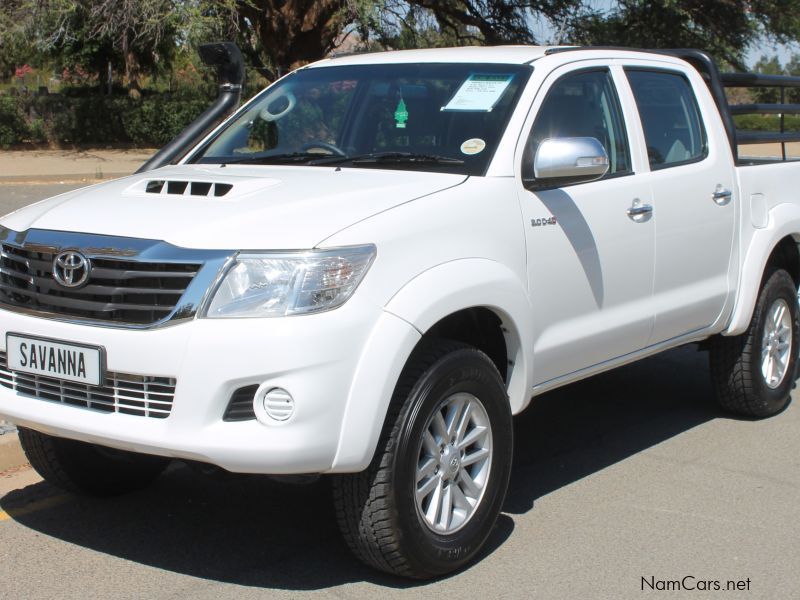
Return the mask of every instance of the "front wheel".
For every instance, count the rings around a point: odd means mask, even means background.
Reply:
[[[510,408],[503,381],[492,361],[482,352],[458,342],[436,340],[425,343],[413,353],[398,382],[376,456],[371,466],[362,473],[339,476],[334,481],[334,496],[340,528],[351,550],[366,564],[387,572],[413,578],[428,578],[451,572],[471,560],[484,544],[498,517],[505,495],[510,475],[513,446]]]
[[[796,376],[798,349],[800,338],[797,286],[785,270],[773,270],[764,280],[748,330],[741,335],[728,337],[718,336],[712,342],[709,355],[712,379],[718,404],[728,411],[750,417],[767,417],[782,411],[788,404]]]

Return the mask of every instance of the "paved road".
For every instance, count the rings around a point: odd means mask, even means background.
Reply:
[[[712,405],[705,354],[690,346],[543,395],[515,423],[515,463],[508,500],[487,549],[476,564],[450,578],[428,583],[410,583],[371,572],[351,558],[337,535],[325,480],[310,486],[281,485],[261,477],[198,474],[184,465],[175,465],[148,490],[111,500],[84,499],[61,493],[27,470],[0,475],[0,598],[65,598],[240,599],[313,595],[324,598],[424,597],[499,598],[635,598],[655,594],[641,578],[657,589],[673,589],[675,579],[700,589],[704,580],[738,583],[750,591],[667,593],[662,597],[795,599],[800,585],[800,405],[796,404],[777,417],[759,422],[725,417]]]
[[[18,184],[4,184],[0,185],[0,215],[3,215],[16,209],[36,201],[82,187],[82,184],[40,184],[42,185]]]

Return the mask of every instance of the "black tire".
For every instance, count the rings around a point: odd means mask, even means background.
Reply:
[[[716,336],[709,347],[709,358],[713,385],[717,402],[723,409],[743,416],[761,418],[771,416],[784,410],[789,403],[796,376],[799,337],[797,289],[791,276],[784,270],[777,269],[769,272],[765,277],[748,330],[739,336]],[[791,347],[788,359],[788,365],[782,378],[769,385],[762,371],[762,356],[765,328],[772,310],[780,301],[784,301],[790,313]]]
[[[144,488],[157,478],[171,461],[166,458],[122,451],[73,440],[61,438],[20,427],[19,432],[20,443],[31,465],[48,482],[67,491],[79,494],[97,496],[114,496]]]
[[[424,341],[411,356],[398,381],[375,456],[369,468],[361,473],[334,477],[333,488],[337,519],[346,542],[355,555],[367,565],[389,573],[412,578],[425,579],[452,572],[470,561],[482,547],[494,527],[504,500],[510,475],[513,449],[513,433],[511,413],[504,383],[496,367],[485,354],[462,343],[443,340]],[[471,516],[451,532],[437,533],[427,523],[416,502],[417,468],[420,463],[422,439],[435,412],[445,410],[455,396],[478,399],[490,425],[491,454],[482,464],[488,474]],[[465,472],[471,476],[477,472],[459,465],[443,476],[452,478],[444,486],[461,485]],[[471,420],[465,428],[475,426]],[[431,452],[426,460],[434,460]],[[452,464],[449,458],[442,464]],[[459,450],[454,444],[449,449]]]

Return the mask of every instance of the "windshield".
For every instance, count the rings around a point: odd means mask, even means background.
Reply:
[[[519,96],[532,70],[528,65],[457,64],[407,64],[349,65],[302,69],[283,79],[257,96],[240,114],[201,148],[188,162],[205,163],[277,164],[327,166],[338,164],[351,167],[425,170],[476,175],[484,174]]]

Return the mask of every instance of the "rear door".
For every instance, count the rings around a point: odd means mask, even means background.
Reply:
[[[735,177],[733,160],[713,102],[707,93],[696,95],[694,90],[705,86],[698,74],[689,67],[667,66],[663,68],[630,65],[625,67],[625,73],[638,111],[644,143],[648,151],[649,173],[642,175],[652,190],[656,251],[653,298],[656,316],[650,344],[654,344],[707,328],[719,320],[733,288],[729,280],[735,222]],[[716,120],[707,126],[703,118],[704,114]]]

